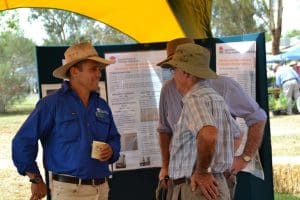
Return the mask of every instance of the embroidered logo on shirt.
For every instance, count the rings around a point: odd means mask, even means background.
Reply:
[[[95,113],[97,118],[100,119],[102,119],[106,116],[104,115],[109,115],[109,113],[107,111],[103,110],[102,110],[99,108],[96,109],[96,113]]]

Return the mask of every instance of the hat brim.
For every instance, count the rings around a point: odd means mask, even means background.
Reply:
[[[190,74],[199,78],[208,79],[215,79],[218,77],[216,73],[208,67],[209,68],[199,68],[199,66],[197,66],[191,65],[185,62],[182,62],[171,60],[170,61],[163,63],[164,68],[170,68],[168,67],[178,68]]]
[[[163,60],[156,64],[158,66],[159,66],[163,68],[167,68],[167,67],[163,65],[165,63],[172,59],[172,56],[169,56],[169,57]]]
[[[57,68],[53,71],[53,76],[57,78],[64,79],[68,79],[67,75],[66,77],[67,72],[69,69],[71,67],[77,63],[84,60],[92,60],[97,62],[100,63],[102,68],[104,68],[110,64],[114,64],[116,62],[113,60],[107,60],[98,56],[90,56],[92,57],[87,57],[78,59],[71,62],[65,64]]]

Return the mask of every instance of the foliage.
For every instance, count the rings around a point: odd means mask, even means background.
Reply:
[[[16,11],[4,11],[0,12],[0,20],[1,28],[0,32],[4,32],[9,31],[16,32],[20,31],[19,28],[19,22],[18,17],[19,17]]]
[[[269,32],[265,32],[265,41],[268,42],[272,40],[271,34]]]
[[[291,38],[297,36],[299,36],[300,38],[300,30],[294,30],[287,32],[285,35],[285,37]]]
[[[269,109],[272,111],[285,111],[287,108],[287,100],[284,94],[282,93],[284,92],[280,92],[279,97],[280,98],[275,98],[277,97],[273,94],[270,94],[268,98],[269,98]]]
[[[272,40],[272,54],[276,55],[280,52],[279,48],[281,35],[282,25],[282,15],[283,9],[282,0],[224,0],[222,1],[213,1],[212,12],[212,30],[216,36],[232,35],[249,33],[258,32],[264,32],[269,31],[266,35],[266,40],[268,41]]]
[[[28,84],[26,74],[22,74],[17,72],[23,67],[32,64],[34,61],[34,44],[32,41],[21,36],[16,33],[8,32],[2,32],[0,35],[0,112],[5,112],[9,105],[17,101],[23,97],[28,91]]]
[[[262,20],[258,20],[264,15],[264,11],[262,8],[260,0],[225,0],[221,1],[214,1],[212,8],[212,25],[214,34],[217,36],[242,34],[247,33],[258,32],[262,32],[266,31],[264,27],[266,27],[266,23]],[[228,22],[235,22],[233,23],[226,23]]]
[[[276,79],[273,75],[272,77],[268,77],[267,80],[268,87],[274,87],[276,84]]]
[[[39,19],[41,20],[49,38],[44,41],[45,45],[71,45],[83,41],[89,41],[94,44],[111,44],[132,43],[136,42],[130,38],[122,33],[97,21],[91,19],[81,15],[61,10],[53,9],[31,9],[31,15],[29,20],[34,20]]]

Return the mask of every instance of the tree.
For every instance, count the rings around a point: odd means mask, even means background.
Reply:
[[[30,40],[10,31],[0,33],[0,112],[4,112],[7,110],[8,106],[21,99],[28,94],[28,88],[27,75],[18,73],[19,69],[25,66],[31,65],[34,61],[34,43]]]
[[[266,31],[264,27],[264,22],[257,20],[264,11],[260,9],[261,0],[224,0],[222,1],[213,1],[212,14],[212,23],[213,31],[216,36],[221,36],[241,34],[257,32],[262,32]]]
[[[61,10],[51,9],[31,9],[32,13],[29,20],[33,20],[40,19],[43,23],[43,25],[49,37],[49,38],[45,40],[45,45],[69,45],[83,41],[89,41],[95,44],[112,44],[131,43],[135,43],[135,41],[123,34],[99,22],[83,16],[73,13]]]
[[[17,11],[4,11],[0,12],[0,20],[1,28],[0,32],[11,31],[15,32],[19,32],[20,31],[18,25],[19,24],[18,15],[16,12]]]
[[[269,32],[270,30],[272,37],[272,54],[275,55],[280,53],[280,41],[282,29],[282,13],[283,11],[282,0],[269,0],[268,5],[269,3],[269,7],[265,4],[265,9],[267,12]],[[275,18],[274,14],[275,16],[276,14],[276,20]]]
[[[272,54],[276,54],[280,53],[279,46],[280,46],[280,42],[282,26],[282,10],[283,12],[282,0],[225,0],[221,1],[214,1],[212,12],[212,24],[213,30],[217,36],[224,35],[231,35],[248,33],[257,32],[263,32],[267,31],[270,33],[272,40]],[[267,39],[269,36],[267,34]]]

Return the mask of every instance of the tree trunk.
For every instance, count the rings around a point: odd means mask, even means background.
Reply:
[[[277,5],[277,18],[276,23],[277,21],[276,27],[275,24],[274,15],[273,4],[272,0],[269,1],[270,9],[270,26],[272,37],[272,54],[275,55],[279,54],[280,52],[280,41],[282,29],[282,13],[283,11],[282,0],[278,0]]]
[[[281,31],[281,27],[277,28],[273,30],[272,30],[271,34],[272,32],[272,55],[276,55],[280,53],[280,45]]]

